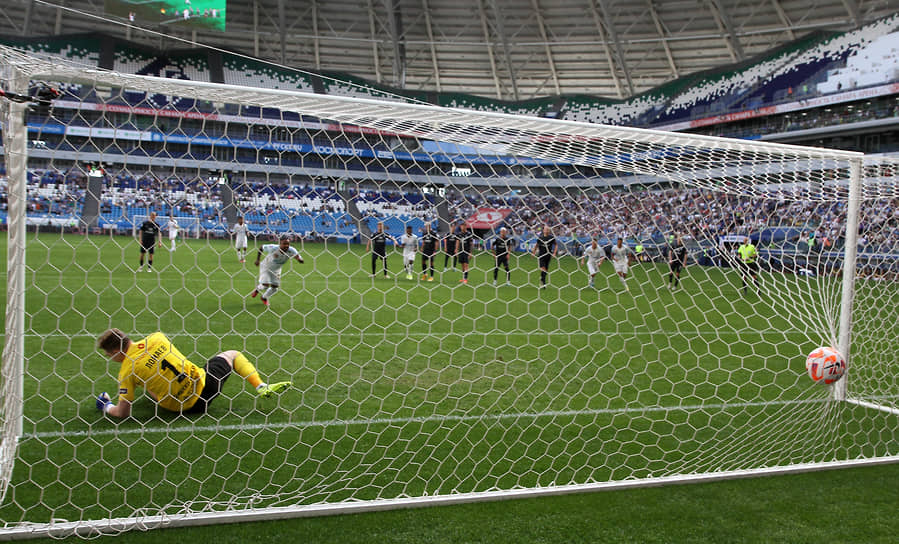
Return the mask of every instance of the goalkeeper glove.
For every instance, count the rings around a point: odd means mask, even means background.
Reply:
[[[109,396],[105,391],[97,397],[96,402],[96,406],[99,411],[106,413],[109,407],[113,405]]]

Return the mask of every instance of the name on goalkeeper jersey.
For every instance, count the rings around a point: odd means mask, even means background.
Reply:
[[[167,345],[163,344],[154,350],[150,355],[144,366],[149,369],[153,368],[160,356],[165,355],[169,350]]]

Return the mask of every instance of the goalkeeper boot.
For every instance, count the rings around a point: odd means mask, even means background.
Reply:
[[[291,387],[293,383],[287,381],[270,384],[262,385],[256,389],[260,397],[267,398],[280,393],[285,390]]]

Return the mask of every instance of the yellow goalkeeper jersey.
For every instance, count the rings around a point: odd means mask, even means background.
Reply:
[[[119,398],[133,403],[136,387],[141,387],[155,396],[160,407],[172,411],[179,412],[189,409],[194,405],[205,385],[206,372],[187,359],[161,332],[156,332],[137,342],[133,342],[127,351],[119,373]]]

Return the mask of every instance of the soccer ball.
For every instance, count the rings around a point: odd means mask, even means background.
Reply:
[[[846,363],[844,358],[834,347],[821,347],[812,351],[808,356],[806,362],[806,368],[811,379],[817,383],[832,384],[839,380],[845,372],[846,368]]]

